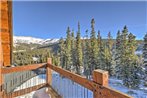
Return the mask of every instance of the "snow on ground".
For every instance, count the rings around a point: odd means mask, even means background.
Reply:
[[[143,54],[142,50],[138,51],[135,51],[135,54],[138,55],[142,55]]]
[[[43,88],[38,90],[33,94],[33,98],[51,98],[46,92],[46,88]]]
[[[49,96],[46,92],[46,88],[41,88],[43,89],[40,89],[36,91],[34,91],[28,94],[22,96],[16,97],[14,98],[51,98],[50,95]]]
[[[142,85],[141,84],[139,89],[129,89],[124,86],[122,82],[122,80],[119,80],[115,78],[110,78],[109,81],[109,86],[119,91],[123,92],[132,96],[135,98],[147,98],[147,87],[145,87]]]

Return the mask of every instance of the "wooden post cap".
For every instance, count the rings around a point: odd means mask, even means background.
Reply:
[[[100,70],[102,69],[96,69],[98,70],[94,70],[93,73],[93,81],[103,86],[108,86],[108,71]]]

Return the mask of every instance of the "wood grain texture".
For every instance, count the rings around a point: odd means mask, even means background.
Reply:
[[[15,67],[8,67],[2,68],[1,73],[2,71],[2,74],[12,73],[13,72],[18,72],[30,70],[33,70],[47,66],[46,65],[46,63],[43,63],[39,64],[26,65]]]
[[[13,46],[12,42],[13,44],[12,37],[13,37],[12,30],[12,1],[2,0],[0,3],[1,7],[0,5],[1,16],[0,23],[1,21],[0,30],[0,36],[2,37],[0,37],[2,45],[3,58],[4,58],[3,62],[3,66],[11,66],[12,62],[12,44]],[[8,53],[11,55],[6,55],[6,53]]]
[[[51,69],[47,66],[46,67],[46,77],[47,75],[46,80],[48,85],[51,85],[52,83],[52,73]],[[50,58],[49,57],[47,62],[51,64],[52,64],[52,59]]]
[[[98,70],[94,70],[93,73],[93,81],[103,86],[108,86],[108,71],[103,71],[105,70],[96,69]]]

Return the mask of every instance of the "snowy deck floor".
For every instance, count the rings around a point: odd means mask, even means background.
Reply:
[[[39,90],[38,90],[34,93],[33,98],[61,98],[61,96],[57,94],[58,93],[51,88],[53,87],[49,87],[47,88],[43,88]]]
[[[46,91],[46,88],[43,88],[38,90],[33,94],[33,98],[51,98],[50,93],[49,95]]]
[[[25,95],[17,97],[15,98],[61,98],[60,95],[59,95],[50,87],[47,89],[46,87],[38,90]]]

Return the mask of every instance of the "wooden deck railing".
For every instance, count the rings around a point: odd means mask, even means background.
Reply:
[[[19,72],[23,71],[34,70],[40,68],[46,68],[46,83],[38,85],[24,89],[19,90],[8,94],[6,94],[2,86],[1,90],[1,94],[2,98],[11,98],[23,95],[39,89],[43,87],[48,87],[52,85],[52,71],[54,71],[67,78],[92,91],[93,93],[93,98],[132,98],[132,97],[126,94],[120,92],[109,87],[108,82],[108,73],[107,71],[99,70],[94,70],[93,73],[93,80],[89,80],[84,77],[81,76],[73,73],[69,71],[63,69],[52,64],[51,59],[52,58],[49,58],[47,63],[39,64],[30,65],[26,66],[15,67],[7,68],[1,68],[1,72],[2,74],[6,74],[14,72]]]
[[[33,91],[35,91],[43,87],[46,87],[47,86],[46,83],[41,84],[29,87],[25,89],[22,89],[15,91],[7,93],[9,92],[6,92],[6,89],[4,89],[4,82],[2,86],[1,89],[1,97],[0,98],[2,97],[3,98],[11,98],[19,96],[24,95]],[[43,64],[37,64],[29,65],[14,67],[9,67],[1,68],[1,73],[3,77],[4,74],[8,74],[16,72],[32,71],[36,70],[40,68],[45,68],[46,67],[46,63],[41,63]],[[14,84],[15,86],[15,83],[12,83],[16,81],[11,80],[9,81],[12,81],[11,85],[12,84],[13,85]],[[2,80],[4,81],[4,79]]]
[[[92,91],[93,93],[93,98],[132,98],[132,97],[126,94],[120,92],[109,87],[108,84],[108,72],[106,71],[101,70],[97,69],[99,70],[94,70],[93,73],[93,81],[87,79],[79,75],[73,73],[69,71],[65,70],[61,68],[51,64],[51,63],[48,62],[47,65],[48,70],[49,68],[53,70],[63,76],[75,82],[88,89]],[[49,74],[51,74],[50,72]]]

